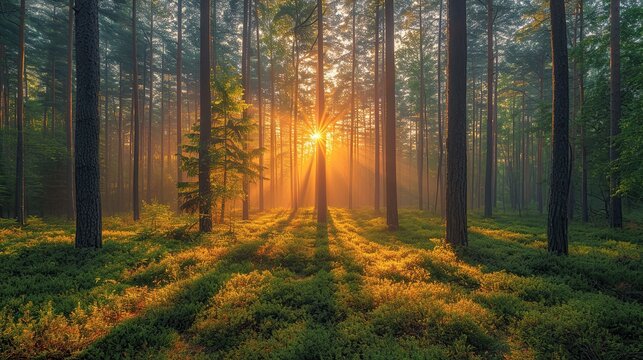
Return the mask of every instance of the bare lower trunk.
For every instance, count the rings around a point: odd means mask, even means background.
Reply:
[[[548,216],[548,250],[554,254],[568,254],[568,201],[570,181],[570,158],[569,125],[568,64],[564,0],[551,0],[550,4],[551,18],[552,70],[553,105],[552,118],[552,167]]]
[[[84,247],[100,248],[102,244],[102,232],[100,182],[99,140],[100,126],[98,107],[98,97],[100,85],[99,48],[98,0],[89,0],[76,3],[76,37],[77,96],[76,109],[77,119],[76,124],[75,143],[76,149],[75,153],[76,203],[76,231],[75,244],[77,248]]]
[[[466,201],[467,197],[466,148],[466,58],[467,54],[466,41],[466,0],[448,0],[448,32],[447,97],[447,120],[448,126],[447,149],[446,213],[446,239],[451,245],[462,246],[467,245],[468,241],[467,230],[467,212]]]
[[[395,78],[394,36],[394,0],[385,0],[385,49],[386,53],[385,58],[385,65],[386,69],[385,76],[386,109],[385,128],[385,155],[386,161],[385,165],[386,181],[387,226],[389,230],[397,230],[399,226],[397,202],[396,161],[396,131]]]
[[[327,206],[326,177],[326,138],[325,133],[326,129],[325,118],[325,101],[324,78],[324,45],[323,22],[323,0],[317,0],[317,53],[318,57],[317,62],[317,128],[322,137],[317,141],[316,148],[316,199],[317,221],[323,224],[327,222],[328,211]]]
[[[210,232],[212,229],[212,217],[211,213],[212,209],[210,177],[210,154],[209,150],[211,139],[211,104],[210,75],[211,74],[209,49],[210,45],[210,0],[200,0],[200,108],[199,141],[199,177],[199,232]]]
[[[620,0],[611,0],[610,3],[610,154],[609,152],[610,163],[613,167],[619,156],[619,150],[616,141],[620,132],[621,101],[620,92],[620,12],[619,8],[620,4]],[[620,185],[620,175],[617,170],[612,170],[610,178],[610,227],[615,228],[620,228],[623,226],[621,197],[617,192]]]

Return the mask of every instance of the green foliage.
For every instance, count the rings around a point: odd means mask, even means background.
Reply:
[[[641,233],[636,226],[619,232],[572,224],[569,257],[547,256],[541,218],[500,215],[494,220],[472,217],[470,248],[457,253],[441,243],[442,221],[417,211],[401,211],[401,231],[389,233],[383,220],[366,211],[332,210],[328,227],[317,225],[310,209],[291,216],[286,212],[270,212],[250,222],[236,223],[236,236],[229,235],[221,224],[215,233],[189,242],[175,241],[168,234],[193,222],[193,218],[168,219],[170,212],[162,206],[145,205],[141,225],[113,217],[106,220],[104,248],[99,252],[73,250],[70,223],[47,224],[33,217],[26,228],[18,228],[9,221],[1,222],[0,275],[5,280],[0,287],[0,357],[15,358],[113,358],[117,356],[136,358],[260,358],[291,359],[312,358],[523,359],[636,357],[641,351],[643,311],[641,303]],[[169,231],[150,232],[150,226]]]
[[[243,99],[243,89],[240,84],[238,76],[232,69],[219,67],[216,72],[216,76],[213,81],[212,124],[212,141],[209,147],[211,175],[211,198],[213,206],[219,202],[244,196],[242,185],[242,180],[245,175],[251,182],[259,178],[259,166],[255,161],[264,149],[248,149],[247,140],[256,127],[251,119],[244,114],[248,106]],[[187,135],[189,143],[183,146],[182,166],[189,176],[198,176],[199,124],[193,127],[193,132]],[[197,211],[199,203],[198,182],[186,182],[179,184],[180,195],[183,200],[182,209],[193,212]]]

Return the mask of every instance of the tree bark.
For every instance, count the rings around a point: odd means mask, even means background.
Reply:
[[[549,206],[548,211],[548,251],[557,254],[568,254],[568,202],[571,170],[570,165],[569,118],[569,99],[567,42],[564,0],[550,0],[551,25],[552,69],[553,106],[552,113],[552,165]]]
[[[17,137],[16,160],[16,202],[15,213],[17,221],[21,225],[26,225],[25,200],[25,184],[24,157],[25,153],[24,148],[24,95],[25,91],[24,87],[25,83],[24,79],[25,69],[25,0],[21,0],[19,17],[20,19],[18,39],[19,43],[18,62],[18,79],[17,84],[18,90],[16,108]]]
[[[123,168],[123,98],[123,88],[122,83],[123,79],[122,72],[122,63],[119,63],[119,102],[118,125],[118,149],[117,190],[117,207],[118,211],[122,211],[123,209],[124,179]]]
[[[98,0],[76,1],[76,21],[75,25],[76,37],[77,98],[76,107],[77,118],[75,136],[75,150],[76,206],[76,229],[75,244],[77,248],[91,247],[99,249],[102,245],[102,230],[100,184],[99,138],[100,134],[100,126],[98,98],[100,86],[100,71],[98,7]]]
[[[73,141],[73,52],[74,0],[69,0],[67,38],[67,96],[66,123],[65,128],[66,134],[66,145],[67,149],[66,170],[67,177],[66,190],[67,194],[66,205],[67,217],[71,220],[74,216],[75,207],[74,176],[74,164]]]
[[[349,183],[348,206],[349,210],[353,208],[353,193],[354,171],[355,136],[355,119],[356,115],[355,100],[355,82],[356,60],[356,38],[355,34],[356,6],[357,0],[353,0],[351,15],[352,19],[352,37],[351,64],[351,112],[349,146]]]
[[[177,41],[176,68],[176,127],[177,137],[176,141],[177,145],[177,183],[183,183],[183,177],[182,179],[183,172],[181,168],[182,144],[182,37],[183,27],[182,23],[183,11],[182,0],[178,0],[177,17],[178,36]],[[179,201],[178,208],[180,208],[180,197],[177,196],[177,200]]]
[[[317,75],[317,131],[321,134],[321,138],[317,140],[316,149],[316,199],[317,221],[323,224],[327,222],[328,211],[327,204],[326,177],[326,143],[325,104],[324,75],[324,45],[323,22],[323,0],[317,0]]]
[[[448,0],[448,12],[447,91],[447,118],[448,126],[447,149],[446,213],[446,239],[451,245],[464,246],[468,244],[467,227],[467,209],[466,204],[467,190],[466,117],[466,59],[467,55],[466,40],[466,0]]]
[[[140,133],[139,114],[138,93],[139,89],[138,78],[137,47],[137,0],[132,0],[132,86],[132,98],[133,120],[133,162],[132,166],[133,170],[132,179],[132,185],[133,217],[134,221],[140,220],[139,173],[140,147]]]
[[[212,206],[211,195],[209,150],[211,139],[211,101],[210,78],[211,71],[210,64],[210,0],[200,0],[200,92],[199,157],[198,161],[199,167],[199,232],[210,232],[212,229]]]
[[[104,99],[104,122],[105,126],[104,131],[104,182],[104,192],[105,200],[103,203],[105,214],[110,214],[110,201],[111,197],[110,190],[110,174],[109,170],[110,158],[110,138],[109,133],[110,133],[109,106],[109,98],[108,89],[109,73],[108,62],[105,54],[104,83],[104,89],[103,93]]]
[[[493,189],[492,179],[493,167],[493,90],[494,86],[493,79],[494,74],[493,51],[493,0],[487,0],[487,113],[486,136],[486,164],[484,192],[485,196],[484,201],[484,217],[492,217],[493,207],[492,191]]]
[[[387,225],[389,230],[397,230],[399,226],[397,202],[396,163],[396,126],[395,71],[394,40],[394,0],[385,0],[385,12],[386,34],[385,38],[386,46],[386,54],[385,58],[386,72],[386,119],[385,123],[386,183]]]
[[[418,206],[420,210],[423,210],[424,201],[423,200],[424,196],[423,191],[424,158],[424,145],[425,107],[425,90],[424,67],[424,53],[423,44],[424,40],[423,17],[422,0],[420,0],[419,5],[419,59],[420,67],[419,74],[420,84],[419,107],[419,122],[416,135],[417,141],[417,175],[418,197]]]
[[[160,122],[160,129],[159,133],[160,137],[160,169],[159,200],[161,204],[165,203],[164,195],[165,175],[165,145],[164,141],[165,135],[165,90],[164,86],[165,64],[165,44],[164,42],[162,47],[161,62],[161,67],[160,76],[161,82],[160,86],[161,88],[161,96],[160,103],[161,107]]]
[[[620,185],[620,174],[616,167],[619,156],[619,149],[616,141],[620,132],[621,101],[620,90],[620,0],[610,0],[610,151],[609,156],[612,169],[610,179],[610,227],[615,228],[623,228],[621,196],[617,193]]]
[[[438,32],[438,44],[437,69],[437,114],[438,136],[438,158],[436,186],[436,193],[434,207],[434,212],[437,212],[438,199],[440,199],[440,211],[443,217],[446,213],[445,198],[446,193],[444,189],[445,183],[443,174],[444,152],[444,144],[442,106],[442,30],[443,26],[442,21],[444,0],[441,0],[439,9]]]
[[[149,67],[149,76],[150,80],[149,85],[149,104],[148,115],[147,140],[147,164],[146,168],[147,172],[147,177],[146,200],[149,204],[152,200],[152,191],[153,187],[152,178],[153,163],[152,152],[152,127],[153,121],[154,99],[154,73],[153,69],[154,61],[153,63],[154,55],[154,10],[153,1],[150,0],[150,34]]]
[[[589,222],[588,182],[588,161],[587,146],[585,138],[585,127],[584,122],[581,117],[580,129],[581,145],[581,163],[582,167],[581,184],[581,202],[582,222]],[[584,51],[582,43],[584,39],[584,7],[583,0],[579,0],[578,4],[579,30],[579,42],[581,45],[579,62],[578,83],[578,88],[579,112],[582,116],[584,101]]]
[[[260,37],[258,4],[258,0],[256,0],[254,11],[256,26],[255,30],[256,34],[257,68],[257,90],[258,112],[258,125],[259,147],[262,151],[259,157],[259,210],[264,212],[264,156],[263,152],[264,146],[264,123],[263,108],[262,85],[262,71]]]
[[[250,50],[251,18],[250,13],[252,5],[251,0],[244,0],[243,17],[242,44],[242,80],[244,92],[244,102],[248,105],[250,102],[250,78],[249,54]],[[245,220],[249,219],[249,183],[247,175],[243,174],[242,177],[242,219]],[[243,141],[243,150],[248,151],[248,140],[247,135]],[[243,110],[243,118],[246,119],[249,115],[247,110]]]
[[[374,209],[376,213],[380,213],[381,193],[381,171],[380,167],[381,161],[380,157],[381,151],[381,133],[380,129],[381,125],[380,116],[380,85],[379,62],[380,24],[380,10],[379,1],[376,1],[375,18],[375,47],[374,52],[375,56],[374,65],[374,115],[375,139],[374,143],[375,147],[374,152]]]

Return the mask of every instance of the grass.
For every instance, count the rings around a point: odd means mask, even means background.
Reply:
[[[418,211],[405,210],[400,213],[401,230],[388,233],[383,219],[368,211],[333,209],[327,226],[316,225],[311,209],[292,214],[282,209],[256,215],[254,221],[235,223],[231,233],[226,225],[207,236],[196,236],[188,226],[191,218],[175,218],[161,206],[147,206],[140,225],[116,218],[106,219],[103,250],[74,250],[71,224],[64,222],[44,222],[33,218],[25,229],[6,222],[0,224],[0,358],[232,358],[318,359],[323,358],[521,359],[640,358],[643,353],[643,276],[641,262],[643,227],[632,221],[624,231],[614,231],[595,225],[571,224],[570,256],[560,257],[546,254],[545,218],[538,216],[497,215],[493,220],[470,217],[470,247],[455,251],[442,243],[443,221]]]

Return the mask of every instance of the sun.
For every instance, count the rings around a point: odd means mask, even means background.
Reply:
[[[317,142],[318,141],[322,138],[322,134],[318,131],[315,131],[311,133],[310,137],[313,142]]]

